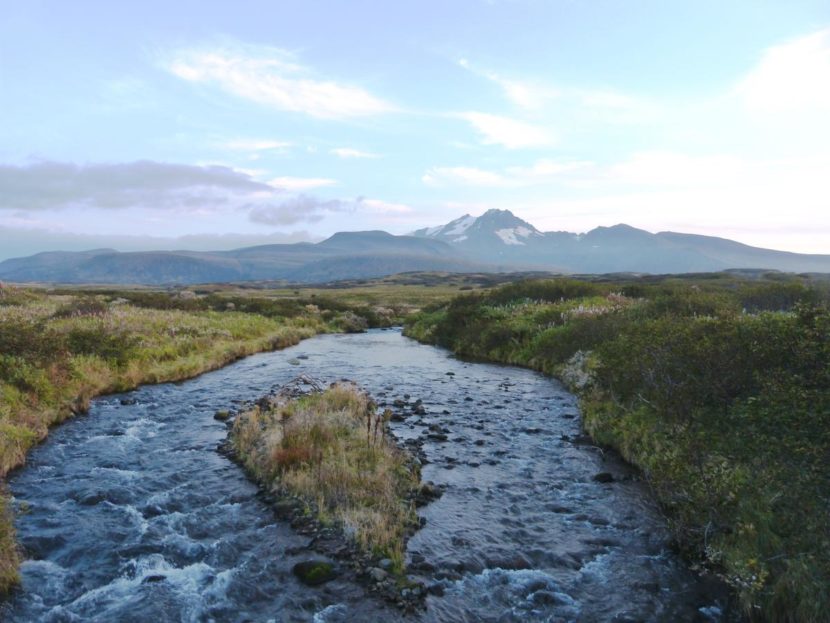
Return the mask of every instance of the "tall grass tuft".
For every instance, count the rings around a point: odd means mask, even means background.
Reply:
[[[397,447],[386,431],[386,413],[377,414],[373,402],[353,384],[340,383],[325,391],[296,399],[280,399],[267,408],[257,407],[238,416],[231,433],[231,441],[237,454],[249,470],[264,486],[301,498],[316,511],[318,520],[337,525],[368,552],[390,558],[399,570],[403,568],[405,539],[410,530],[417,525],[417,516],[410,498],[419,483],[419,472],[408,454]]]

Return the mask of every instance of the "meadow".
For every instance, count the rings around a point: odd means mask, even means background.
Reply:
[[[530,367],[564,379],[581,398],[584,427],[597,443],[613,447],[641,470],[662,506],[679,548],[693,563],[719,574],[732,586],[745,612],[751,619],[777,621],[822,621],[830,607],[830,452],[830,317],[827,282],[777,274],[742,276],[724,273],[678,277],[563,279],[518,282],[485,292],[468,294],[427,309],[407,321],[405,333],[421,341],[440,345],[467,357]]]

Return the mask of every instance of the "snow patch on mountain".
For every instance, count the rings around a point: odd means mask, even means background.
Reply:
[[[433,237],[441,231],[447,225],[441,225],[433,227],[424,229],[422,234],[427,237]]]
[[[519,227],[496,230],[494,233],[507,245],[525,245],[525,242],[518,239],[519,238],[528,238],[534,231],[520,225]]]
[[[450,223],[446,227],[452,226],[452,228],[446,231],[442,232],[444,235],[451,236],[458,236],[462,234],[472,225],[476,222],[477,218],[469,215],[466,215]]]

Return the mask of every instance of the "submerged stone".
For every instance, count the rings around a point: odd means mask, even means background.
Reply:
[[[311,586],[316,586],[334,579],[337,575],[333,565],[328,562],[320,560],[309,560],[300,562],[294,565],[292,571],[299,580],[305,584]]]

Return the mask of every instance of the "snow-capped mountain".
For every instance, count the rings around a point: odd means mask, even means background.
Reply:
[[[543,236],[534,226],[517,217],[507,210],[498,210],[492,209],[477,218],[467,214],[442,226],[417,230],[412,235],[422,237],[438,239],[451,243],[464,243],[468,245],[472,243],[484,242],[491,243],[501,241],[504,245],[526,245],[531,238]]]
[[[522,264],[534,264],[535,248],[545,240],[545,235],[529,223],[517,217],[507,210],[498,210],[492,209],[477,217],[465,215],[442,226],[417,230],[411,235],[444,241],[468,255],[477,258],[486,257],[488,262],[504,263],[518,261]]]
[[[756,248],[720,238],[663,232],[655,234],[623,224],[596,228],[586,233],[554,232],[541,232],[529,223],[517,217],[507,210],[490,210],[478,217],[465,215],[442,226],[421,229],[413,232],[413,236],[441,240],[471,260],[492,265],[586,273],[635,272],[668,273],[714,271],[730,268],[767,268],[797,272],[827,272],[830,268],[830,256],[797,254]]]

